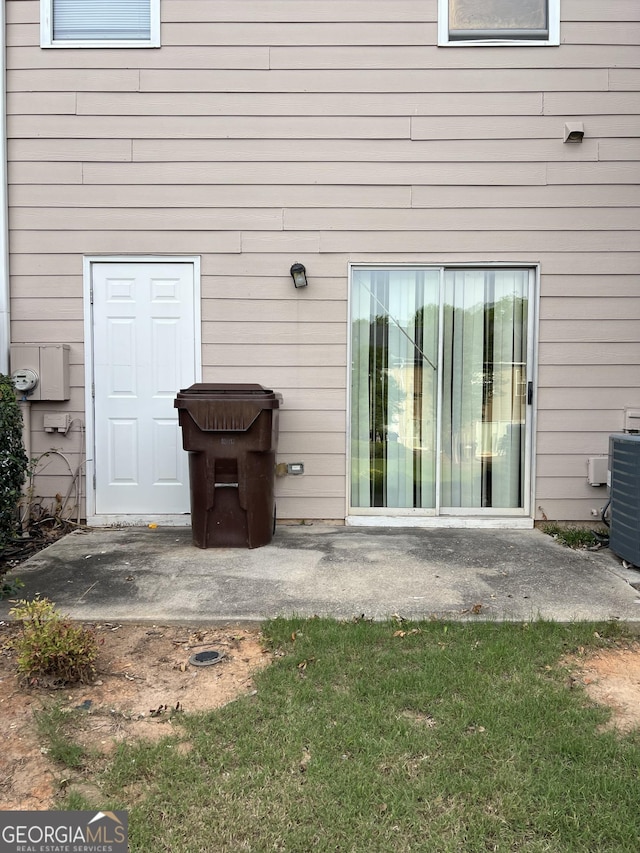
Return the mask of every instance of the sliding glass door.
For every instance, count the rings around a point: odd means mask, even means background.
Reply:
[[[530,337],[528,312],[534,275],[531,269],[402,267],[398,268],[354,267],[352,271],[351,328],[352,377],[351,388],[351,504],[353,513],[412,512],[416,514],[523,514],[528,511],[527,392]]]

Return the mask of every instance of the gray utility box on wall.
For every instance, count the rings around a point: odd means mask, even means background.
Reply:
[[[32,391],[28,395],[28,399],[32,401],[64,401],[70,399],[69,364],[69,352],[70,348],[68,344],[52,344],[27,343],[23,344],[12,344],[10,348],[11,371],[32,370],[37,376],[37,383]]]
[[[640,566],[640,434],[610,434],[609,445],[610,525],[610,549],[622,559],[636,566]]]

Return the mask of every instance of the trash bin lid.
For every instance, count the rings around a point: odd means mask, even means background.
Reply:
[[[264,409],[279,409],[283,396],[258,384],[244,383],[196,383],[188,388],[179,390],[173,407],[186,410],[201,431],[247,431]]]
[[[199,397],[203,395],[226,398],[231,397],[248,397],[252,399],[256,397],[274,397],[276,393],[259,384],[253,383],[196,383],[185,389],[181,389],[178,394],[179,398],[185,396],[192,396]]]

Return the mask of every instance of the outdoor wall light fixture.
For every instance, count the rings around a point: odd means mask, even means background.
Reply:
[[[568,122],[564,124],[564,143],[582,143],[584,136],[584,127],[583,122]]]
[[[295,287],[300,288],[306,287],[308,284],[305,266],[299,263],[296,263],[291,266],[290,271]]]

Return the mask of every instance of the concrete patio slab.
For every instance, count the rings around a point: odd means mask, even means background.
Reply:
[[[273,616],[328,616],[346,620],[360,615],[380,620],[396,614],[408,619],[486,619],[524,621],[540,618],[561,621],[616,619],[640,624],[640,594],[631,584],[640,583],[640,572],[625,568],[610,551],[571,551],[538,530],[479,530],[331,527],[313,524],[278,527],[272,543],[259,549],[198,549],[192,545],[190,528],[99,528],[71,533],[19,566],[13,574],[25,584],[18,597],[27,599],[39,594],[52,600],[61,612],[85,621],[128,621],[198,623],[257,622]],[[0,618],[7,619],[10,602],[1,601]]]

